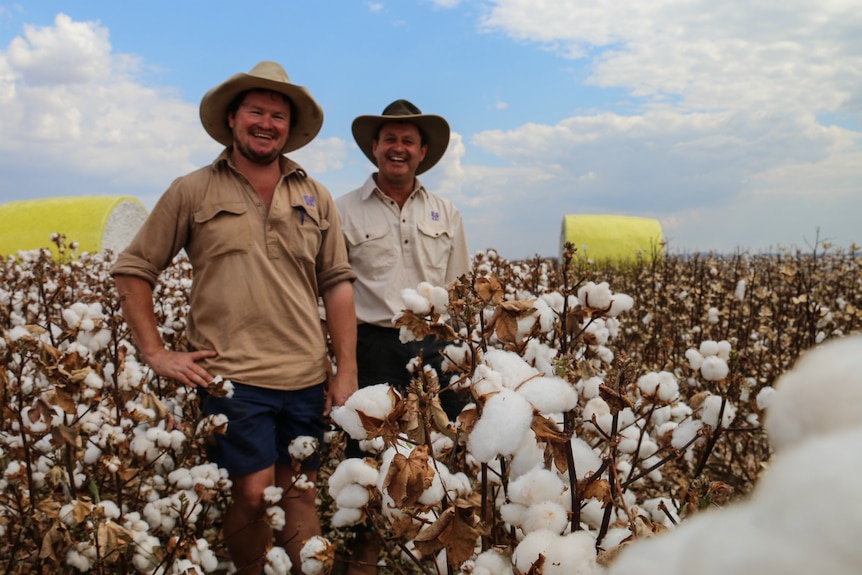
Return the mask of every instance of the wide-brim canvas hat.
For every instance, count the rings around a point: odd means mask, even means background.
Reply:
[[[233,142],[233,135],[227,119],[227,110],[232,101],[243,92],[255,89],[271,90],[285,95],[293,104],[292,112],[297,118],[291,120],[289,135],[281,152],[283,154],[300,148],[309,143],[319,132],[323,123],[323,111],[306,88],[291,83],[287,73],[279,63],[263,61],[254,66],[249,73],[239,73],[232,76],[226,81],[210,90],[203,96],[200,106],[200,117],[203,125],[208,134],[221,144],[229,147]]]
[[[424,143],[428,146],[425,157],[417,167],[416,174],[418,175],[430,169],[441,159],[448,146],[450,134],[450,128],[447,121],[440,116],[431,114],[424,114],[413,104],[406,100],[401,99],[393,102],[386,107],[381,115],[363,115],[356,118],[352,124],[352,132],[356,143],[369,160],[377,167],[377,161],[373,153],[373,141],[378,135],[380,128],[384,123],[393,121],[414,123],[419,129],[424,137]]]

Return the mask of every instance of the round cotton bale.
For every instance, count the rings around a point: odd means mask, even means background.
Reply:
[[[109,249],[116,253],[123,250],[130,242],[147,217],[147,210],[140,201],[133,197],[103,196],[82,196],[78,197],[57,197],[9,202],[0,206],[0,256],[14,255],[19,251],[26,251],[49,247],[57,256],[56,246],[50,238],[54,233],[65,235],[67,243],[77,242],[77,253],[98,253]]]
[[[619,215],[596,215],[577,214],[563,216],[560,247],[562,251],[566,242],[571,242],[577,250],[574,256],[595,261],[606,261],[627,262],[636,261],[639,257],[649,260],[663,255],[663,235],[661,226],[658,220],[640,217]]]

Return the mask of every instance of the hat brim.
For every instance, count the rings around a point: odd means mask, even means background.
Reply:
[[[319,132],[323,123],[323,111],[305,87],[242,73],[238,73],[206,93],[200,103],[200,118],[205,129],[212,138],[227,147],[233,144],[233,134],[227,119],[227,108],[240,93],[250,90],[269,90],[283,94],[290,99],[294,106],[293,112],[296,116],[295,124],[291,126],[287,140],[281,152],[282,154],[299,149],[312,141]]]
[[[419,114],[417,115],[365,115],[357,117],[352,124],[352,131],[354,139],[360,149],[371,162],[376,166],[378,165],[373,153],[373,141],[377,136],[382,125],[388,122],[404,122],[411,123],[417,126],[424,136],[425,142],[428,146],[425,157],[417,167],[416,175],[422,174],[434,166],[443,156],[448,146],[450,135],[450,128],[448,122],[442,117],[431,114]]]

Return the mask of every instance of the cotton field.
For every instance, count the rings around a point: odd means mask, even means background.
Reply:
[[[677,256],[618,267],[541,259],[509,263],[491,249],[474,255],[474,273],[449,286],[420,285],[403,293],[404,311],[394,320],[405,342],[433,332],[447,341],[443,374],[413,362],[414,383],[405,393],[383,384],[362,390],[333,412],[318,489],[325,534],[304,544],[302,569],[309,575],[325,574],[344,561],[344,543],[357,523],[368,523],[383,536],[388,569],[401,572],[485,574],[648,573],[642,565],[667,573],[743,573],[744,565],[721,571],[690,548],[684,566],[676,550],[686,536],[709,528],[716,545],[702,551],[721,557],[721,545],[733,546],[745,504],[773,510],[804,508],[793,533],[817,552],[805,529],[839,534],[861,524],[857,513],[834,514],[829,479],[844,498],[851,466],[834,463],[858,431],[862,396],[830,390],[831,403],[814,387],[793,381],[836,381],[860,370],[851,366],[830,376],[829,366],[859,356],[862,325],[862,257],[820,243],[808,252]],[[206,441],[228,424],[222,417],[202,417],[195,392],[158,377],[138,361],[109,273],[112,255],[77,254],[58,237],[59,261],[45,249],[5,258],[0,293],[2,424],[0,431],[0,573],[224,574],[232,571],[218,528],[231,486],[227,473],[205,460]],[[191,274],[187,261],[179,259],[164,273],[156,295],[158,321],[167,346],[181,346]],[[759,484],[782,485],[776,475],[792,475],[818,452],[834,454],[818,494],[778,486],[765,495]],[[446,386],[463,394],[468,403],[455,422],[447,419],[436,396]],[[266,573],[288,573],[291,563],[281,548],[268,552]],[[275,529],[289,529],[275,504],[290,493],[270,492],[267,519]],[[349,434],[377,456],[345,460],[342,447]],[[816,432],[818,442],[833,432],[846,438],[818,449],[800,438]],[[305,457],[318,446],[300,439],[289,448],[297,458]],[[765,555],[786,536],[751,546]],[[212,393],[231,394],[231,381],[214,381]],[[829,404],[844,416],[828,416]],[[848,429],[829,427],[840,419]]]

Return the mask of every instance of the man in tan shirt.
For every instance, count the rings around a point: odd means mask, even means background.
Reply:
[[[361,187],[336,199],[351,264],[358,275],[354,285],[358,325],[357,358],[360,387],[387,382],[404,392],[412,379],[406,364],[421,353],[424,365],[433,367],[442,377],[440,351],[445,344],[430,336],[421,341],[402,343],[392,319],[404,309],[400,292],[405,288],[416,289],[421,282],[443,287],[470,271],[471,264],[461,214],[450,201],[428,191],[416,177],[436,165],[447,149],[450,130],[445,118],[423,113],[409,101],[397,100],[385,108],[381,116],[367,115],[357,117],[351,126],[354,138],[360,148],[377,169]],[[375,573],[378,543],[372,532],[358,531],[354,546],[350,574]],[[450,417],[454,417],[465,401],[450,390],[440,394],[441,403]],[[358,456],[356,445],[348,443],[348,456]]]
[[[275,484],[287,491],[296,479],[287,445],[297,436],[323,437],[324,415],[331,405],[341,405],[357,387],[356,323],[352,285],[355,275],[348,261],[337,212],[330,193],[284,154],[304,146],[316,136],[323,122],[322,110],[306,89],[292,83],[279,63],[261,62],[247,74],[236,74],[204,95],[199,110],[205,130],[226,148],[212,164],[175,180],[159,201],[131,245],[119,255],[112,272],[123,301],[123,313],[142,359],[158,374],[198,388],[204,412],[228,415],[228,427],[210,456],[229,471],[232,482],[232,504],[224,519],[224,536],[238,573],[261,573],[265,551],[272,541],[285,547],[298,574],[302,541],[321,532],[312,491],[286,493],[281,502],[286,520],[284,529],[274,534],[265,521],[264,489]],[[153,290],[159,275],[183,249],[195,273],[189,299],[190,308],[186,330],[189,352],[165,349],[153,312]],[[338,372],[327,384],[327,347],[318,312],[318,297],[323,299]],[[231,398],[212,397],[204,389],[217,375],[234,382],[235,392]],[[314,483],[320,458],[303,462],[303,473]]]

